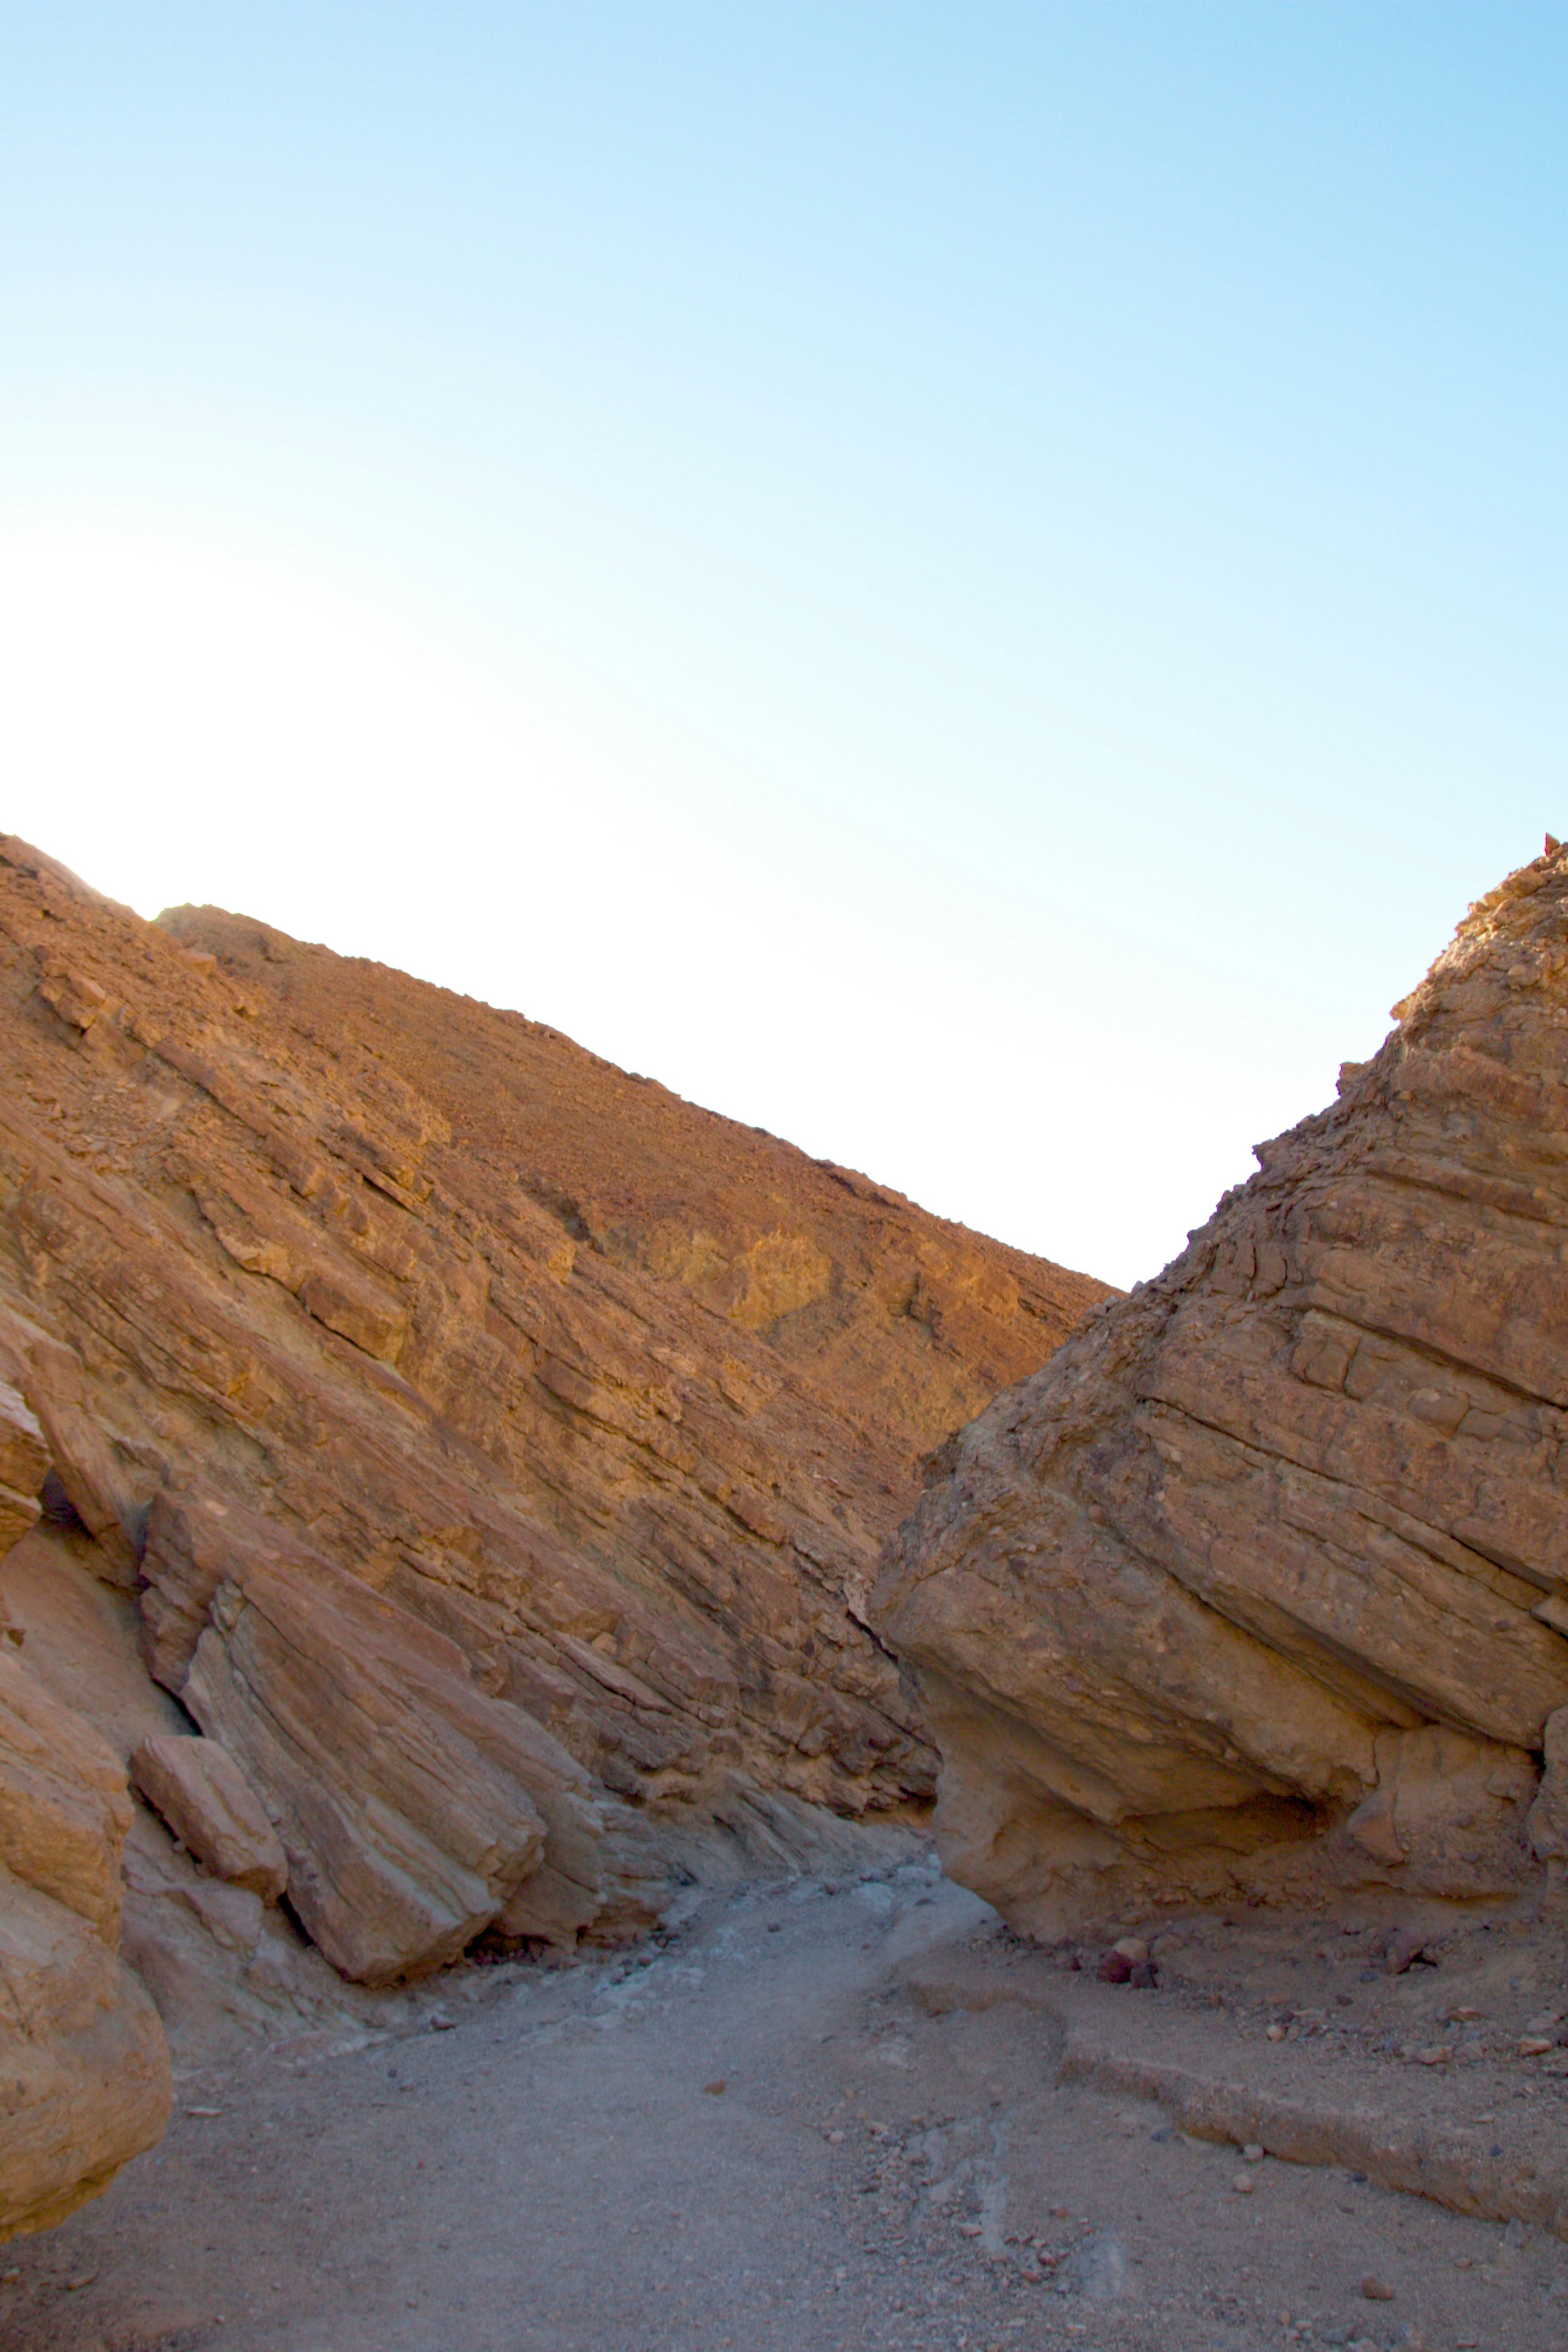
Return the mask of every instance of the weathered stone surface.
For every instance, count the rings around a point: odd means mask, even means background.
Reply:
[[[160,1735],[143,1740],[133,1752],[130,1767],[134,1784],[190,1853],[216,1876],[255,1894],[266,1902],[277,1902],[287,1885],[287,1863],[283,1849],[257,1797],[225,1748],[209,1738]]]
[[[0,1375],[25,1401],[47,1454],[46,1469],[52,1468],[70,1506],[97,1540],[105,1580],[134,1588],[140,1517],[132,1486],[116,1463],[89,1403],[81,1363],[75,1351],[5,1300],[0,1297]]]
[[[296,1899],[353,1969],[422,1967],[479,1917],[554,1940],[629,1932],[668,1899],[667,1864],[731,1807],[736,1776],[763,1797],[896,1821],[928,1806],[936,1760],[919,1706],[862,1618],[879,1546],[913,1495],[918,1458],[1007,1381],[1041,1363],[1103,1287],[928,1216],[894,1194],[616,1070],[551,1030],[205,908],[142,924],[12,837],[0,842],[0,1374],[26,1395],[105,1575],[130,1577],[144,1539],[146,1643],[154,1673],[201,1712],[276,1816]],[[539,1816],[537,1867],[494,1843],[490,1797],[448,1834],[406,1787],[389,1808],[444,1856],[395,1934],[382,1922],[356,1942],[332,1872],[380,1887],[394,1861],[363,1816],[316,1807],[311,1706],[298,1641],[349,1623],[334,1574],[448,1644],[440,1703],[460,1732],[479,1700],[543,1739],[534,1780],[478,1742],[483,1772],[515,1773]],[[425,1657],[406,1633],[363,1666],[365,1807],[398,1761],[403,1659]],[[102,997],[84,1027],[39,991],[63,970]],[[221,1511],[247,1515],[239,1546],[225,1542]]]
[[[628,1811],[595,1790],[588,1773],[522,1709],[475,1687],[460,1647],[423,1621],[294,1542],[279,1543],[256,1516],[207,1493],[159,1498],[150,1520],[147,1607],[160,1674],[260,1793],[288,1857],[291,1905],[320,1948],[351,1979],[372,1983],[410,1979],[452,1958],[492,1923],[511,1936],[570,1942],[580,1930],[611,1937],[645,1927],[657,1918],[664,1876]]]
[[[1556,1865],[1560,1874],[1568,1864],[1568,1706],[1548,1717],[1543,1737],[1543,1769],[1539,1793],[1529,1818],[1528,1829],[1533,1850],[1540,1860]]]
[[[914,1667],[944,1754],[937,1822],[950,1869],[1038,1933],[1182,1900],[1296,1895],[1366,1882],[1458,1900],[1516,1887],[1552,1824],[1552,1801],[1530,1810],[1549,1721],[1568,1696],[1568,855],[1553,850],[1477,905],[1373,1062],[1344,1071],[1337,1105],[1259,1150],[1261,1173],[1231,1194],[1163,1276],[1107,1307],[1041,1371],[999,1399],[941,1455],[933,1485],[888,1560],[873,1621]]]
[[[50,1466],[48,1449],[39,1424],[18,1390],[0,1380],[0,1558],[24,1536],[39,1517],[39,1496]]]
[[[89,1922],[111,1948],[118,1937],[121,1903],[120,1853],[132,1817],[123,1768],[93,1727],[49,1696],[16,1656],[0,1648],[0,1864]]]
[[[130,1970],[79,1914],[0,1866],[0,2239],[50,2226],[104,2189],[121,2166],[155,2143],[166,2126],[171,2103],[168,2053],[153,2003]]]
[[[116,1956],[121,1907],[120,1855],[131,1812],[123,1769],[89,1724],[51,1697],[16,1658],[0,1650],[0,2239],[48,2225],[106,2186],[119,2167],[161,2137],[171,2105],[166,2043],[151,2001]]]

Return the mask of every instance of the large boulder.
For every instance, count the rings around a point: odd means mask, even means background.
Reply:
[[[47,1695],[17,1660],[0,1650],[0,2238],[48,2226],[102,2189],[122,2164],[156,2142],[166,2126],[171,2102],[168,2053],[158,2017],[145,1991],[117,1956],[121,1905],[120,1858],[131,1815],[124,1770],[89,1724]]]
[[[1344,1068],[1337,1104],[1258,1150],[1262,1171],[1230,1193],[1165,1273],[1098,1312],[1040,1372],[1005,1392],[936,1457],[928,1493],[886,1559],[872,1620],[916,1673],[943,1755],[936,1825],[948,1867],[1026,1929],[1047,1935],[1192,1900],[1310,1898],[1364,1885],[1457,1900],[1502,1895],[1563,1847],[1560,1727],[1545,1796],[1537,1773],[1568,1685],[1568,852],[1549,851],[1477,905],[1372,1062]]]

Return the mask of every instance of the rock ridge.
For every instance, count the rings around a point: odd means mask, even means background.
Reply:
[[[1458,1903],[1500,1900],[1561,1872],[1568,1841],[1568,854],[1554,845],[1477,903],[1370,1063],[1344,1066],[1336,1103],[1258,1149],[1259,1173],[1231,1192],[1164,1273],[1100,1308],[1047,1366],[997,1400],[934,1457],[928,1493],[887,1556],[870,1618],[914,1670],[944,1754],[937,1824],[948,1867],[1028,1931],[1046,1936],[1193,1901],[1317,1901],[1355,1885]]]

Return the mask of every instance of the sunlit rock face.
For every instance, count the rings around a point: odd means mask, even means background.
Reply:
[[[118,1957],[121,1908],[121,1856],[132,1816],[125,1771],[92,1725],[52,1696],[29,1673],[0,1617],[0,2240],[47,2226],[103,2189],[121,2165],[160,2138],[171,2110],[170,2067],[163,2029],[147,1993]],[[0,1389],[0,1541],[5,1550],[35,1523],[51,1462],[41,1424],[19,1394],[8,1386]]]
[[[27,1399],[66,1513],[96,1576],[139,1601],[146,1669],[222,1755],[144,1754],[139,1776],[219,1877],[229,1913],[277,1890],[342,1973],[381,1986],[426,1973],[483,1932],[559,1944],[640,1934],[717,1837],[773,1858],[830,1818],[921,1821],[937,1760],[919,1704],[862,1617],[879,1546],[912,1501],[921,1455],[1056,1348],[1105,1287],[928,1216],[897,1195],[618,1071],[547,1028],[209,908],[142,923],[14,838],[0,843],[0,1375]]]
[[[1259,1150],[1260,1173],[1229,1194],[1164,1274],[1099,1311],[1044,1369],[998,1399],[939,1455],[929,1491],[889,1555],[870,1613],[885,1639],[911,1664],[943,1755],[937,1827],[949,1869],[1041,1936],[1192,1901],[1313,1899],[1331,1888],[1372,1885],[1449,1900],[1496,1898],[1568,1852],[1568,852],[1549,850],[1476,905],[1370,1064],[1344,1067],[1337,1104]]]

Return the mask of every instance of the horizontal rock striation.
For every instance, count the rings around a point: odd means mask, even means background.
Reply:
[[[1372,1062],[1343,1069],[1337,1104],[1259,1150],[1260,1172],[1229,1195],[1164,1274],[1100,1310],[1046,1368],[997,1400],[938,1456],[930,1490],[889,1556],[871,1617],[913,1668],[944,1755],[937,1822],[949,1868],[1029,1930],[1047,1935],[1180,1901],[1321,1896],[1327,1888],[1370,1885],[1447,1901],[1497,1897],[1567,1850],[1568,1561],[1568,852],[1549,852],[1476,905]]]

